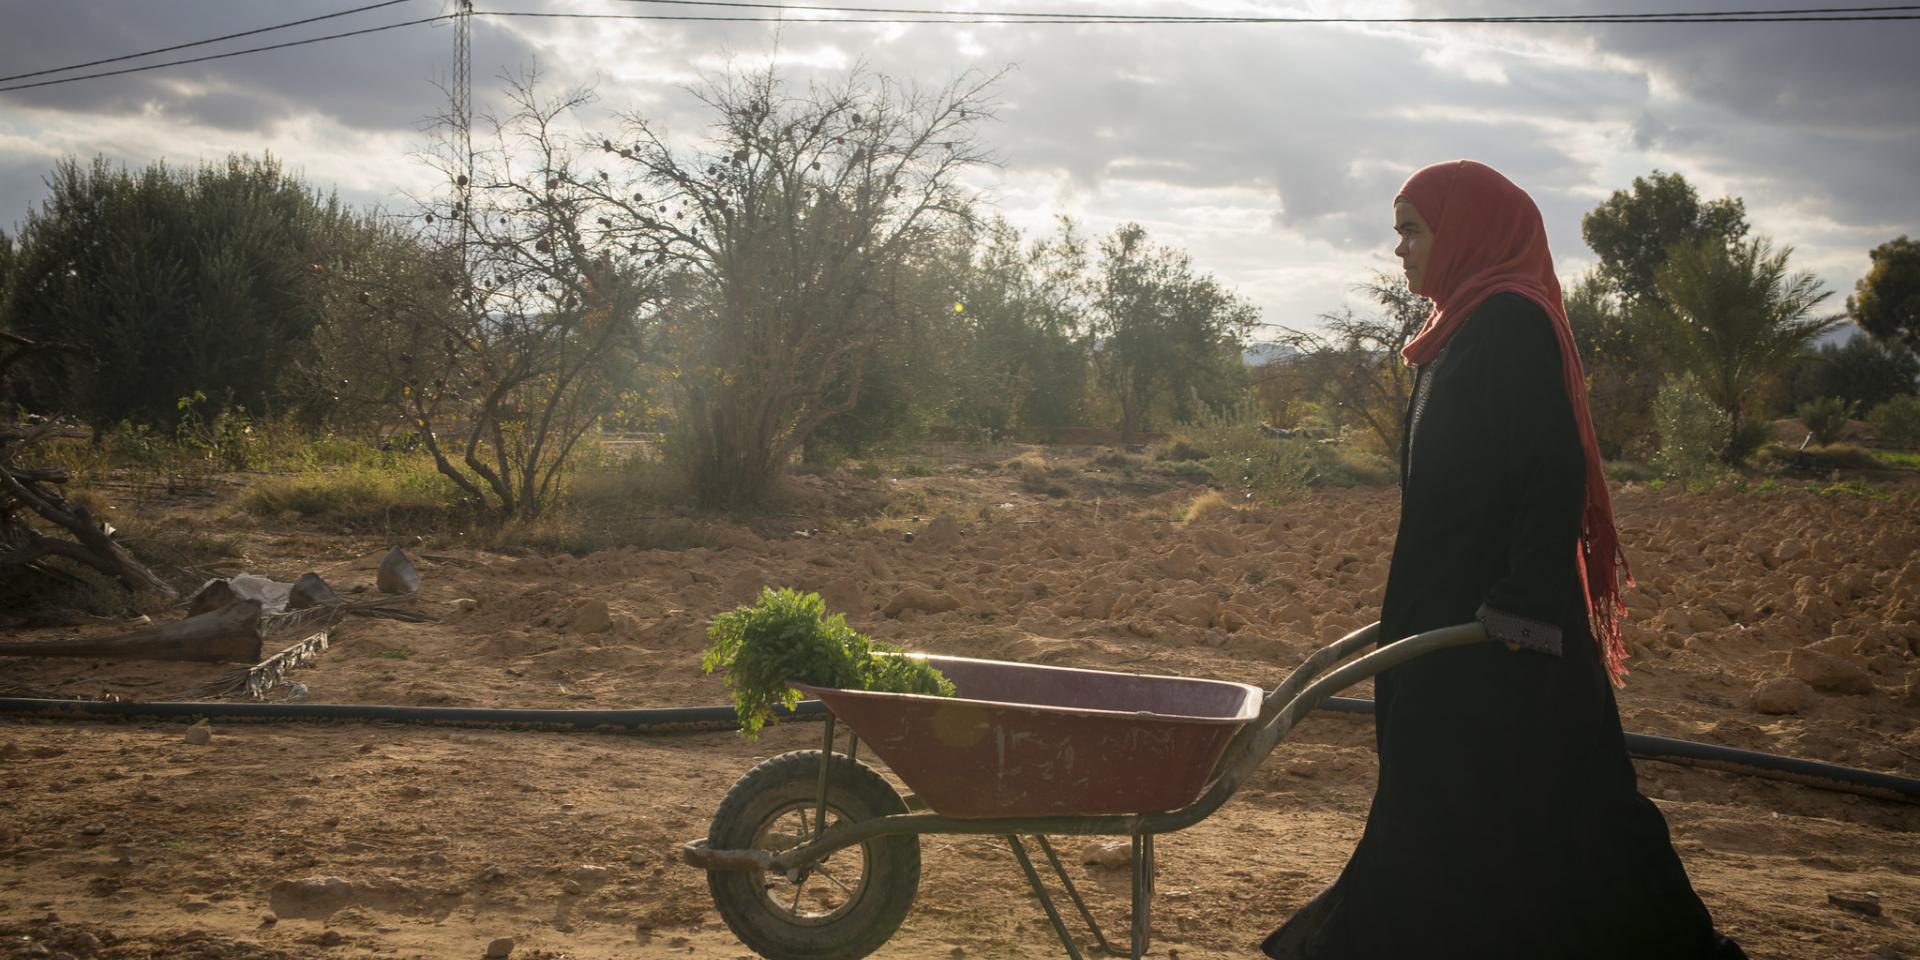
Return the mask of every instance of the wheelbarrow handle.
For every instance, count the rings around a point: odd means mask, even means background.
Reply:
[[[1427,631],[1378,648],[1327,673],[1328,668],[1377,641],[1379,626],[1377,620],[1316,651],[1265,698],[1259,717],[1240,731],[1229,745],[1217,767],[1214,784],[1203,797],[1188,808],[1216,808],[1227,799],[1299,721],[1332,696],[1354,684],[1427,653],[1489,640],[1484,624],[1476,621]]]
[[[1257,718],[1240,729],[1219,758],[1210,779],[1217,780],[1241,762],[1249,753],[1255,740],[1305,686],[1332,666],[1350,657],[1360,650],[1377,642],[1380,621],[1374,621],[1319,649],[1298,666],[1265,697]]]
[[[1377,643],[1380,625],[1379,621],[1374,621],[1321,648],[1295,669],[1265,697],[1259,721],[1252,726],[1262,729],[1275,718],[1304,687],[1332,666]]]
[[[1259,735],[1266,748],[1259,751],[1262,756],[1288,734],[1293,726],[1332,696],[1352,685],[1386,670],[1435,651],[1490,641],[1484,623],[1475,621],[1428,631],[1383,646],[1364,656],[1346,663],[1308,685],[1284,704]]]

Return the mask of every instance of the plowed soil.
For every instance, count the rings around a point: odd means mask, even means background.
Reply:
[[[184,722],[69,723],[8,718],[0,728],[0,957],[482,957],[496,938],[514,938],[513,958],[749,957],[717,915],[703,874],[676,861],[677,845],[701,835],[730,784],[763,758],[819,745],[820,724],[789,721],[751,742],[725,731],[646,736],[362,724],[215,723],[209,744],[189,743]],[[828,496],[872,500],[912,486],[983,505],[948,525],[902,519],[769,539],[727,526],[711,548],[514,557],[433,544],[411,550],[426,582],[418,606],[443,617],[437,624],[352,620],[315,664],[296,673],[312,702],[603,708],[726,704],[725,686],[699,669],[706,620],[773,584],[818,590],[860,630],[926,652],[1274,684],[1315,647],[1375,618],[1398,511],[1392,489],[1330,491],[1290,504],[1175,520],[1198,488],[1107,488],[1104,497],[1034,497],[1002,471],[948,469],[915,479],[808,478]],[[1911,483],[1859,496],[1790,485],[1767,494],[1624,488],[1615,500],[1639,586],[1631,595],[1632,674],[1620,697],[1626,728],[1920,777],[1920,502]],[[1759,958],[1920,957],[1920,807],[1645,761],[1640,784],[1666,815],[1677,847],[1717,922]],[[1335,875],[1362,829],[1376,771],[1369,720],[1324,714],[1303,725],[1214,818],[1160,841],[1155,957],[1253,957],[1260,938]],[[917,905],[879,958],[1057,957],[1060,949],[1002,841],[928,836]],[[17,695],[160,699],[218,675],[209,665],[0,659],[0,679]],[[246,569],[284,579],[315,570],[341,591],[370,585],[387,540],[251,526]],[[1072,872],[1111,933],[1125,932],[1126,870],[1080,862],[1084,843],[1063,841]],[[1797,672],[1828,689],[1773,683],[1788,712],[1760,712],[1755,688]],[[319,906],[287,896],[289,883],[333,877],[332,899]],[[215,504],[196,523],[254,524]],[[1876,893],[1879,916],[1829,900]],[[27,637],[113,632],[90,627],[14,632]]]

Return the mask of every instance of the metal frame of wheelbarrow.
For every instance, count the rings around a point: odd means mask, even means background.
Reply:
[[[1290,731],[1320,704],[1348,686],[1430,652],[1487,641],[1485,626],[1477,622],[1431,630],[1384,646],[1336,668],[1330,668],[1377,641],[1379,625],[1376,621],[1316,651],[1266,696],[1257,718],[1243,726],[1223,751],[1207,789],[1188,805],[1167,812],[1119,815],[986,818],[953,818],[930,812],[909,812],[836,825],[814,840],[777,853],[760,850],[713,850],[701,839],[682,846],[682,860],[710,871],[785,872],[800,869],[839,850],[880,837],[901,834],[999,835],[1005,838],[1069,957],[1084,960],[1021,837],[1032,835],[1101,950],[1116,955],[1046,836],[1128,836],[1131,842],[1132,903],[1128,957],[1143,958],[1151,936],[1151,905],[1155,876],[1153,836],[1187,829],[1219,810]],[[821,762],[819,805],[823,813],[827,802],[828,766],[834,750],[836,724],[828,713]],[[851,759],[858,746],[853,737],[845,755]]]

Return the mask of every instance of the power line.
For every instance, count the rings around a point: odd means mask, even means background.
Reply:
[[[796,19],[780,16],[746,16],[635,14],[611,14],[474,10],[476,16],[554,19],[611,20],[668,22],[717,22],[815,24],[831,25],[844,24],[1126,24],[1134,25],[1198,23],[1234,24],[1248,22],[1235,19],[1174,19],[1162,18],[1140,19],[1015,19],[984,17],[965,18],[941,16],[938,11],[926,11],[930,16],[911,18],[843,17],[809,19]],[[793,12],[834,12],[834,7],[790,6],[773,8]]]
[[[1790,8],[1753,10],[1650,13],[1615,13],[1497,16],[1372,18],[1082,13],[981,10],[941,10],[833,5],[821,6],[747,0],[622,0],[622,2],[678,6],[720,7],[901,15],[1030,18],[1057,20],[1229,23],[1504,23],[1639,21],[1666,22],[1671,19],[1732,21],[1764,17],[1812,17],[1819,14],[1821,19],[1852,19],[1826,15],[1895,13],[1905,11],[1920,11],[1920,4],[1894,4],[1848,7]]]
[[[1489,17],[1402,17],[1398,18],[1124,15],[1049,13],[976,13],[971,11],[901,10],[879,11],[920,15],[913,17],[848,17],[791,19],[785,16],[739,16],[587,13],[475,10],[477,16],[559,19],[646,21],[747,22],[778,22],[792,25],[811,24],[1077,24],[1082,25],[1265,24],[1288,25],[1329,24],[1478,24],[1501,25],[1538,24],[1640,24],[1805,23],[1920,20],[1920,13],[1749,15],[1740,16],[1700,12],[1623,15],[1604,14]],[[851,12],[880,8],[863,8],[740,2],[736,0],[636,0],[640,2],[681,2],[703,6],[730,6],[777,10],[784,13]],[[1918,5],[1870,9],[1920,10]]]
[[[209,55],[140,66],[9,86],[0,86],[0,93],[37,88],[96,78],[129,74],[175,66],[198,63],[261,52],[295,47],[332,40],[369,34],[452,19],[459,14],[441,15],[351,31]]]
[[[260,34],[396,5],[411,0],[384,0],[380,2],[337,12],[216,37],[71,65],[0,77],[0,83],[81,69],[195,47]]]
[[[779,10],[782,16],[750,16],[568,13],[472,10],[198,57],[1,87],[3,93],[210,61],[294,47],[454,19],[466,14],[497,17],[645,21],[910,24],[1104,24],[1112,25],[1185,24],[1459,24],[1786,23],[1920,20],[1920,9],[1920,4],[1711,12],[1542,15],[1487,17],[1283,17],[1093,14],[1049,12],[957,11],[801,5],[743,0],[627,0],[666,4]],[[408,0],[385,0],[379,3],[288,23],[81,64],[1,77],[0,82],[73,70],[257,34],[398,4]],[[783,14],[803,12],[900,14],[907,17],[840,17],[825,19],[790,19]]]

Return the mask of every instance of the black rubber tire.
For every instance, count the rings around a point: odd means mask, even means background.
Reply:
[[[920,849],[916,834],[882,836],[835,855],[864,854],[864,877],[854,896],[827,917],[804,923],[770,902],[768,885],[786,878],[749,872],[710,871],[708,877],[715,904],[730,929],[747,946],[769,960],[857,960],[875,951],[893,935],[913,904],[920,876]],[[754,767],[729,790],[713,818],[707,841],[713,850],[744,849],[752,846],[763,827],[801,805],[809,818],[818,799],[820,750],[805,750],[778,755]],[[829,762],[828,803],[832,821],[858,822],[907,811],[904,803],[888,782],[871,768],[837,754]]]

